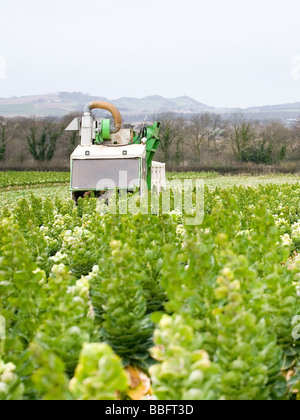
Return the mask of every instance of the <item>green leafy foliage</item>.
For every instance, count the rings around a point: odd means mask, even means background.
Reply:
[[[11,363],[5,364],[0,358],[0,401],[15,400],[21,400],[23,396],[24,392],[24,386],[21,382],[19,377],[15,372],[16,366]]]
[[[211,183],[219,182],[217,189],[205,188],[205,218],[201,226],[184,226],[184,217],[177,215],[112,215],[99,212],[99,204],[95,198],[80,200],[77,207],[71,200],[40,194],[26,194],[17,204],[12,201],[0,207],[0,316],[6,320],[6,340],[0,340],[0,399],[90,400],[122,398],[127,389],[127,379],[122,366],[132,365],[142,369],[151,376],[155,396],[160,399],[241,400],[299,399],[300,342],[295,334],[294,318],[300,315],[300,262],[296,255],[300,250],[300,187],[297,183],[260,185],[255,188],[236,186],[223,188],[221,180],[212,175]]]
[[[57,400],[61,401],[66,400],[71,400],[72,398],[68,388],[69,383],[69,379],[65,372],[65,364],[56,354],[35,343],[31,343],[30,349],[35,368],[31,378],[32,382],[31,385],[34,389],[40,399],[47,400]]]
[[[220,378],[218,366],[211,363],[208,355],[205,351],[201,350],[203,342],[201,335],[194,332],[191,321],[179,315],[171,317],[164,314],[155,333],[155,346],[152,351],[153,357],[162,362],[151,367],[150,372],[153,382],[154,392],[157,398],[163,400],[214,400],[219,398],[220,394],[219,386]]]
[[[94,306],[101,317],[101,329],[100,331],[102,339],[110,345],[118,355],[122,357],[125,365],[132,363],[141,366],[146,366],[149,358],[148,350],[152,343],[153,325],[148,314],[146,316],[146,302],[140,280],[141,274],[136,269],[136,259],[129,246],[123,244],[119,241],[112,241],[110,245],[110,255],[105,254],[99,262],[99,266],[95,266],[90,277],[92,292]]]
[[[37,161],[43,162],[46,161],[50,161],[53,159],[56,148],[57,140],[62,136],[63,132],[62,128],[48,122],[41,127],[40,133],[37,126],[35,123],[30,127],[28,135],[26,136],[27,142],[28,150],[32,157]]]
[[[0,264],[0,293],[1,297],[0,306],[0,315],[6,319],[6,339],[3,343],[3,347],[6,358],[6,360],[13,361],[18,368],[21,368],[22,356],[27,349],[33,337],[39,321],[40,310],[38,302],[41,294],[42,286],[45,282],[45,273],[40,270],[32,260],[25,241],[17,226],[9,219],[3,219],[0,225],[0,249],[1,253]]]
[[[79,363],[76,369],[75,375],[70,384],[70,390],[75,399],[80,400],[113,400],[117,399],[117,392],[125,392],[128,387],[128,381],[127,376],[122,366],[121,359],[112,352],[111,348],[106,344],[92,343],[84,345],[79,359]]]
[[[65,266],[61,265],[59,266],[54,266],[50,277],[43,290],[44,294],[41,306],[43,312],[41,316],[41,322],[37,330],[34,341],[42,347],[57,355],[65,364],[67,373],[71,375],[74,372],[82,346],[85,342],[89,342],[93,331],[93,320],[88,316],[89,308],[89,284],[83,279],[76,282],[69,274]],[[51,312],[51,318],[48,316]]]

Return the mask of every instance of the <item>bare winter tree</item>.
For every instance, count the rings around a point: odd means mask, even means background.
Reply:
[[[189,147],[193,154],[197,163],[200,163],[204,147],[209,151],[211,142],[213,142],[215,150],[217,149],[216,141],[224,125],[222,117],[219,115],[211,113],[204,113],[202,114],[197,114],[192,117],[189,129],[190,134],[190,138],[188,139],[187,146]]]
[[[203,132],[202,119],[202,115],[198,114],[192,117],[190,127],[189,126],[190,137],[187,141],[186,144],[191,150],[194,156],[197,163],[199,163],[201,159],[202,148],[204,141],[205,138]]]
[[[3,161],[6,149],[6,122],[1,120],[0,121],[0,161]]]
[[[296,159],[294,158],[298,159],[300,155],[300,116],[295,122],[292,127],[291,130],[291,140],[292,138],[291,145],[291,150],[293,154],[293,158]]]
[[[7,144],[11,141],[14,136],[15,131],[18,129],[19,124],[17,123],[13,125],[9,123],[11,122],[3,118],[0,118],[0,161],[3,161],[4,159],[7,147]]]
[[[177,170],[181,165],[184,162],[185,154],[184,140],[185,134],[185,127],[186,123],[183,117],[178,117],[176,120],[176,127],[177,135],[175,139],[175,144],[173,160],[175,165],[175,169]]]
[[[206,112],[200,115],[201,134],[206,142],[207,144],[207,148],[209,151],[210,147],[210,143],[213,142],[214,144],[215,150],[216,148],[216,139],[222,127],[222,123],[223,121],[221,116],[220,115]]]

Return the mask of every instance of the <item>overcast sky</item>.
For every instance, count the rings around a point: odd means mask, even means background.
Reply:
[[[188,95],[208,105],[242,107],[300,101],[300,0],[74,0],[10,0],[2,2],[0,10],[0,55],[6,60],[6,79],[0,81],[0,97],[16,96],[64,91],[80,91],[109,98],[130,97],[141,97],[155,94],[170,97]],[[0,79],[4,72],[0,62]]]

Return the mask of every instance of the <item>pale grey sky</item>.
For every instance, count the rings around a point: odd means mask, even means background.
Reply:
[[[63,91],[78,91],[111,98],[126,96],[140,97],[157,94],[169,97],[188,95],[209,105],[222,106],[248,106],[300,101],[300,55],[300,0],[68,0],[6,0],[0,6],[0,67],[4,56],[6,63],[6,79],[1,81],[2,68],[0,72],[0,97],[16,96]]]

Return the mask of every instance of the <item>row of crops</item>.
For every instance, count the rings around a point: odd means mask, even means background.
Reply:
[[[271,175],[255,177],[249,176],[233,176],[221,177],[218,173],[210,172],[167,172],[167,179],[170,181],[174,180],[197,179],[205,179],[206,184],[212,188],[220,186],[239,185],[253,185],[258,186],[261,184],[267,184],[271,182],[276,184],[295,183],[299,182],[299,176],[290,174],[288,175]],[[13,189],[17,187],[29,187],[31,188],[39,186],[58,184],[65,184],[69,182],[70,176],[69,172],[33,172],[9,171],[1,172],[0,170],[0,190],[6,190]]]
[[[81,200],[76,207],[73,202],[65,199],[44,199],[33,195],[17,204],[0,207],[0,318],[5,325],[6,339],[0,341],[0,399],[62,399],[134,399],[153,398],[167,400],[300,399],[300,329],[296,317],[300,315],[300,259],[297,255],[300,248],[300,184],[287,185],[268,185],[255,188],[234,187],[205,190],[205,219],[201,226],[185,226],[181,215],[175,212],[169,215],[113,215],[99,213],[96,199]]]
[[[17,187],[32,187],[56,184],[64,184],[69,182],[70,178],[69,172],[56,172],[44,171],[46,172],[30,171],[25,172],[23,171],[0,171],[0,190],[6,190],[13,189]],[[186,173],[168,173],[168,179],[194,179],[195,177],[210,178],[217,178],[219,174],[213,173],[201,173],[190,172]]]
[[[7,171],[5,172],[0,172],[0,189],[8,189],[12,187],[21,187],[50,184],[56,184],[65,183],[69,182],[70,173],[58,172],[33,172]]]

